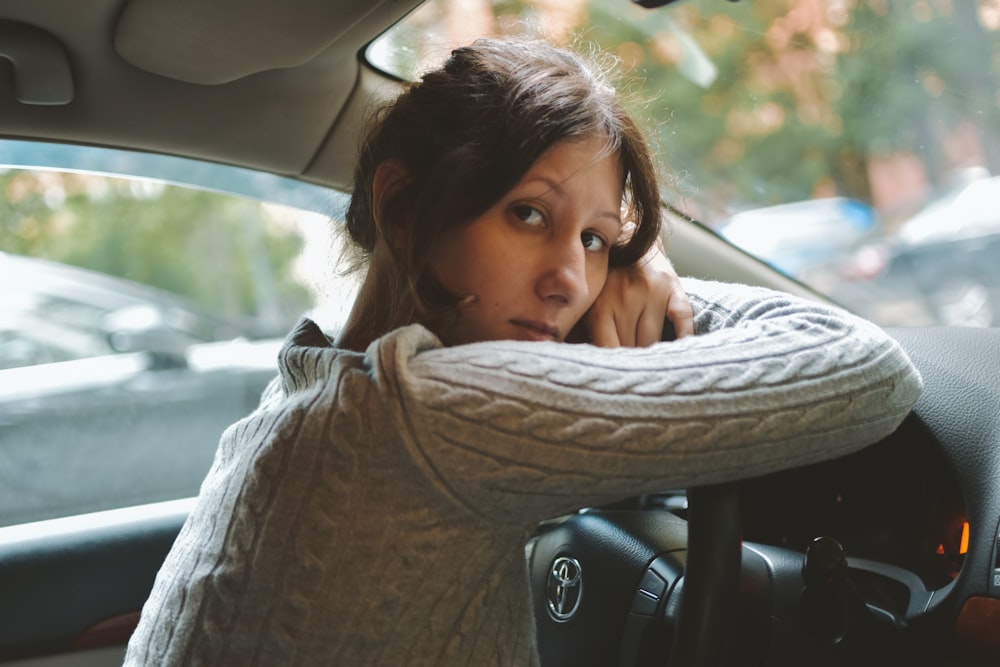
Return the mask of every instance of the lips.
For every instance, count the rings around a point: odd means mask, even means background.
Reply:
[[[517,319],[513,319],[509,322],[519,329],[524,335],[526,340],[537,341],[550,341],[559,340],[559,329],[543,322]]]

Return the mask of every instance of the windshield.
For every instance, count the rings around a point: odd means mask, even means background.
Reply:
[[[434,0],[370,47],[367,55],[375,65],[410,80],[442,60],[449,48],[483,34],[529,33],[588,49],[592,44],[619,57],[625,71],[624,96],[655,139],[666,174],[664,202],[776,268],[881,325],[953,324],[977,326],[1000,325],[1000,126],[1000,3],[995,1],[933,0],[890,0],[687,2],[651,11],[622,0]]]

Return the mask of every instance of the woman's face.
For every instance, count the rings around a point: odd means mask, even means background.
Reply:
[[[459,226],[446,233],[431,256],[431,272],[444,288],[462,299],[457,319],[438,334],[447,345],[506,339],[537,341],[562,341],[594,302],[606,283],[610,248],[621,234],[622,174],[617,154],[609,154],[602,138],[561,141],[537,160],[524,176],[496,205],[468,224]]]

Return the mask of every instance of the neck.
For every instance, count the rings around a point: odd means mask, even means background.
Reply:
[[[403,288],[390,268],[392,259],[385,250],[377,247],[344,327],[338,339],[338,347],[363,353],[371,343],[379,337],[395,329],[416,322],[415,315],[400,297],[400,292]]]

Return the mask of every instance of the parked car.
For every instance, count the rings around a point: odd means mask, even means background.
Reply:
[[[839,260],[866,236],[874,231],[876,223],[875,211],[868,204],[843,197],[825,198],[751,209],[737,213],[717,228],[718,232],[729,241],[794,277],[807,278],[807,273],[821,270],[831,262]]]
[[[484,34],[536,31],[554,40],[593,42],[621,59],[672,179],[662,194],[672,225],[666,246],[680,274],[763,285],[824,301],[847,286],[863,296],[890,303],[887,285],[855,282],[813,285],[789,277],[711,231],[737,208],[761,208],[818,197],[859,201],[879,213],[920,200],[941,179],[948,162],[975,163],[997,174],[997,78],[984,63],[997,63],[1000,18],[991,3],[753,0],[726,3],[621,0],[396,1],[7,0],[0,5],[0,137],[35,150],[25,159],[0,144],[0,174],[97,170],[141,179],[124,183],[158,212],[163,233],[129,244],[153,219],[111,203],[106,187],[48,176],[6,180],[0,193],[0,252],[41,258],[48,251],[102,261],[109,276],[130,262],[148,271],[149,286],[216,274],[238,246],[251,249],[245,272],[209,280],[228,291],[212,308],[241,302],[254,284],[265,297],[259,310],[294,316],[341,301],[317,302],[342,266],[330,237],[300,224],[295,211],[254,218],[244,208],[211,208],[199,197],[168,201],[160,196],[162,183],[238,193],[269,209],[287,189],[275,183],[311,188],[295,205],[336,225],[349,195],[359,126],[377,101],[393,95],[441,50]],[[540,525],[525,548],[542,665],[664,665],[674,647],[729,646],[729,665],[962,665],[1000,664],[996,619],[1000,612],[1000,329],[916,326],[927,323],[903,309],[869,315],[892,329],[925,377],[925,393],[903,425],[883,441],[852,456],[719,489],[675,489],[588,509]],[[0,370],[0,513],[21,504],[0,530],[0,665],[118,665],[161,561],[183,524],[222,428],[253,408],[278,341],[173,326],[172,309],[152,296],[104,311],[83,342],[70,341],[56,307],[34,311],[36,321],[1,355],[17,366]],[[315,303],[298,304],[288,282],[313,266]],[[101,206],[118,225],[81,236],[94,218],[76,206]],[[102,157],[99,167],[68,162],[60,148],[84,147]],[[0,318],[13,319],[11,297],[36,285],[0,285]],[[975,251],[942,226],[961,267],[975,265]],[[237,210],[230,237],[212,232],[215,216]],[[209,180],[213,167],[235,168],[235,180]],[[973,203],[976,214],[995,212],[995,198]],[[252,278],[286,261],[275,281]],[[33,204],[31,213],[16,218],[8,204]],[[46,279],[64,269],[34,262]]]
[[[717,232],[729,241],[787,274],[811,284],[824,282],[825,274],[837,271],[839,262],[865,239],[876,232],[878,222],[875,210],[864,202],[844,197],[834,197],[809,200],[746,210],[737,212],[716,228]]]
[[[977,179],[932,202],[902,224],[896,234],[877,249],[861,250],[880,254],[883,259],[878,270],[862,288],[870,293],[880,291],[898,299],[907,298],[926,312],[930,321],[945,325],[970,326],[997,326],[1000,322],[1000,192],[1000,177]]]
[[[0,280],[8,287],[0,298],[3,316],[0,326],[0,369],[72,360],[126,352],[145,352],[156,358],[157,364],[185,364],[184,353],[193,344],[252,336],[250,327],[223,319],[167,292],[103,274],[45,260],[0,253]]]
[[[224,428],[255,408],[264,387],[275,374],[278,339],[250,340],[250,330],[210,314],[174,295],[116,278],[52,262],[0,253],[0,279],[6,287],[0,301],[0,428],[3,434],[4,483],[0,483],[0,525],[11,525],[73,513],[102,510],[196,494],[200,477],[210,464],[218,436]]]

